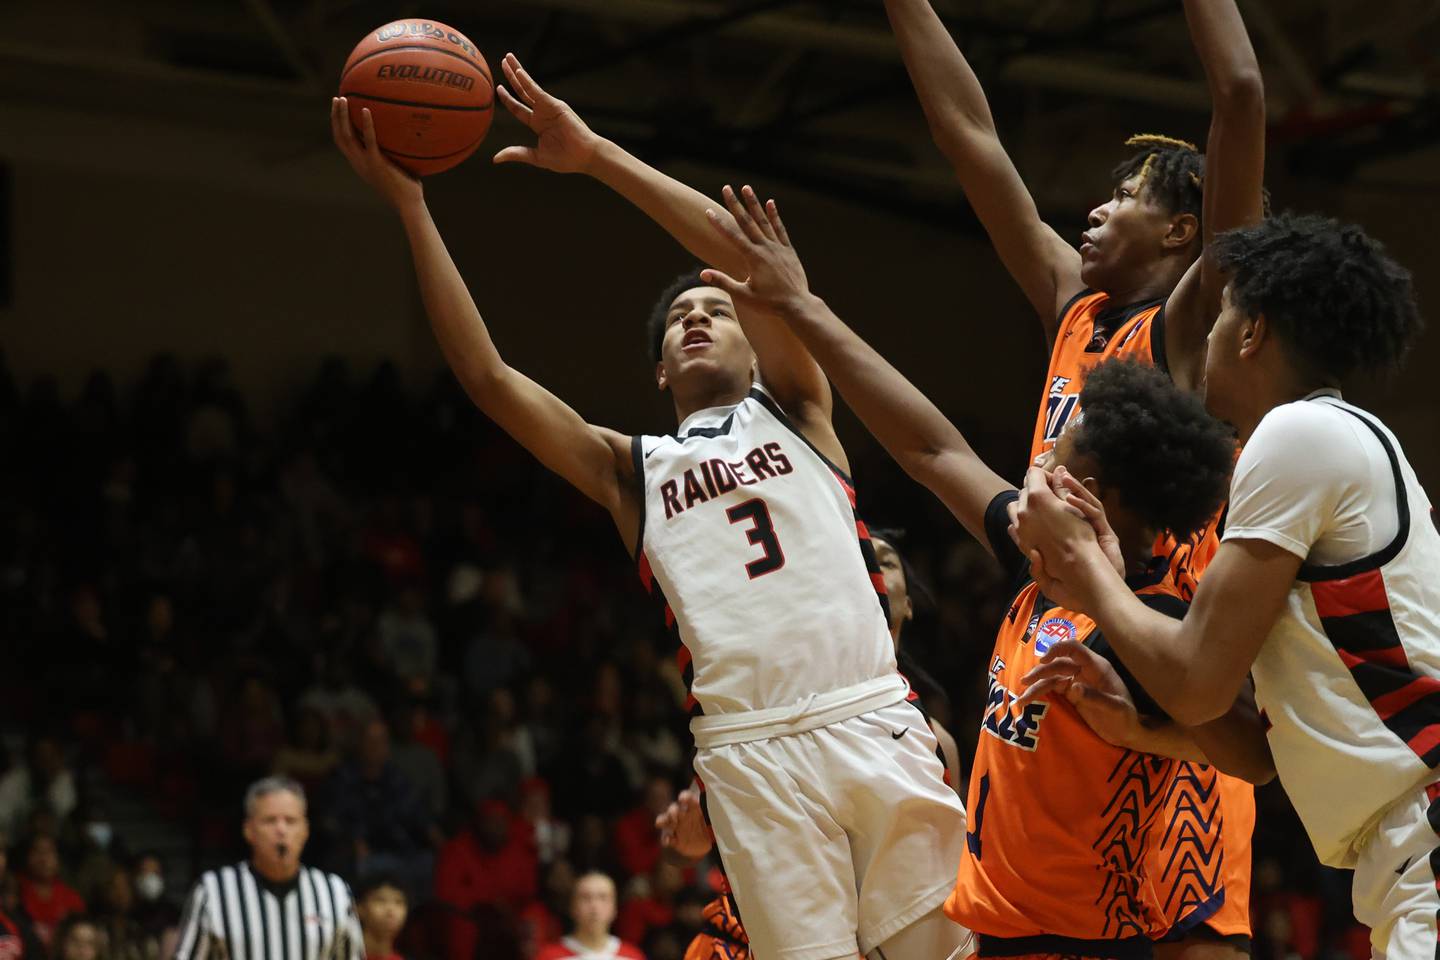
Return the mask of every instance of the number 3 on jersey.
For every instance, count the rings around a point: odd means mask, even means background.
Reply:
[[[780,569],[785,563],[785,558],[775,532],[768,508],[763,499],[755,498],[729,508],[726,513],[730,523],[735,524],[747,520],[751,523],[746,532],[748,543],[762,547],[764,551],[762,556],[746,564],[745,569],[751,580]]]

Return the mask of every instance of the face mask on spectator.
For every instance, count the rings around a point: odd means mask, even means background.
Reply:
[[[102,849],[107,849],[113,837],[113,830],[110,824],[102,822],[91,822],[86,827],[86,831],[91,840]]]
[[[164,881],[162,875],[155,873],[146,873],[136,877],[134,884],[137,893],[142,900],[149,901],[154,901],[159,899],[164,889]]]

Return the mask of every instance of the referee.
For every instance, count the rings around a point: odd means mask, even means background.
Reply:
[[[276,775],[253,783],[245,795],[244,836],[251,849],[250,860],[204,872],[194,888],[186,907],[173,960],[364,960],[364,944],[349,887],[340,877],[300,864],[300,855],[309,834],[304,789],[292,779]]]

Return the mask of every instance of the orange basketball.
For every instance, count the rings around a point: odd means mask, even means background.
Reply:
[[[473,153],[487,134],[493,118],[494,86],[491,71],[477,47],[459,31],[442,23],[418,18],[392,22],[368,34],[352,51],[341,74],[339,95],[347,98],[352,121],[359,130],[362,107],[371,109],[379,147],[394,161],[419,177],[439,172],[456,165]]]

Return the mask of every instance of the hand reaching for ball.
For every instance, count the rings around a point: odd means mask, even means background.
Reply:
[[[331,111],[332,135],[339,149],[359,176],[382,196],[390,205],[398,210],[423,198],[423,190],[420,181],[387,158],[378,147],[375,133],[373,115],[367,107],[361,110],[361,126],[358,134],[350,119],[350,113],[346,97],[332,98]]]
[[[583,172],[589,165],[601,140],[566,103],[548,94],[526,71],[514,53],[505,55],[501,65],[510,88],[497,84],[496,93],[508,110],[539,138],[534,146],[513,146],[502,149],[494,158],[495,163],[521,162],[559,173]]]

